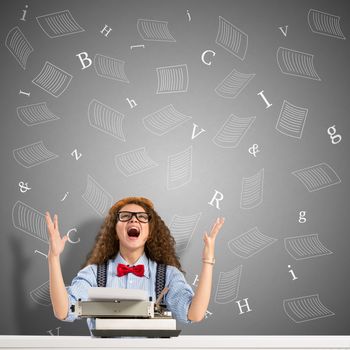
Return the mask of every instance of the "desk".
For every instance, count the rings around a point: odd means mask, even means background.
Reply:
[[[126,338],[94,338],[87,336],[51,336],[0,336],[0,349],[38,349],[42,350],[47,349],[63,350],[84,349],[110,349],[112,348],[120,350],[153,349],[169,349],[173,350],[182,349],[203,349],[207,350],[212,349],[234,349],[238,350],[249,349],[290,349],[350,349],[350,337],[346,336],[183,336],[167,339],[160,339],[138,338],[134,339]]]

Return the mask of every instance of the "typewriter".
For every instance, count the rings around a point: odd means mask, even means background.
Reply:
[[[165,305],[160,303],[161,298],[159,297],[156,302],[148,299],[145,291],[133,290],[134,291],[112,288],[97,288],[89,289],[89,297],[87,301],[80,300],[74,305],[71,308],[78,318],[95,318],[95,328],[91,330],[92,335],[99,337],[138,337],[161,338],[168,338],[178,336],[181,331],[176,328],[176,321],[172,316],[171,312],[166,309]],[[163,295],[167,292],[165,289]]]

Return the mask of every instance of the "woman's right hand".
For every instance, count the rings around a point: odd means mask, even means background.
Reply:
[[[61,238],[58,227],[58,218],[57,214],[55,214],[52,221],[51,217],[49,212],[46,212],[45,217],[47,225],[49,238],[49,256],[55,257],[59,257],[60,255],[63,251],[67,240],[68,240],[68,236],[66,235]]]

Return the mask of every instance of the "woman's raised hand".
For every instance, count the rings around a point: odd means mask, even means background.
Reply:
[[[63,252],[65,245],[66,241],[68,240],[68,236],[66,235],[61,238],[61,236],[59,232],[58,223],[58,218],[57,214],[54,215],[53,220],[52,220],[49,212],[46,212],[45,215],[47,226],[49,238],[49,255],[59,257],[62,252]]]
[[[217,218],[213,225],[213,226],[209,235],[205,232],[203,240],[204,240],[205,246],[204,244],[203,255],[203,259],[206,260],[210,260],[214,259],[215,255],[215,241],[216,237],[223,225],[225,220],[224,218]]]

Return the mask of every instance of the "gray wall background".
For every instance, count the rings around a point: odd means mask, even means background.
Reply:
[[[59,215],[61,234],[70,231],[74,244],[68,243],[62,257],[63,274],[67,285],[76,274],[92,246],[104,215],[99,215],[83,197],[90,175],[115,201],[125,196],[142,195],[152,199],[159,213],[170,227],[174,216],[186,217],[196,214],[200,216],[181,258],[188,282],[193,285],[200,270],[203,232],[209,230],[216,216],[225,216],[226,223],[217,240],[212,297],[207,318],[201,323],[183,327],[183,334],[273,335],[286,334],[311,334],[348,335],[348,326],[350,285],[348,281],[349,251],[348,209],[349,191],[348,139],[349,121],[349,8],[344,1],[120,1],[14,1],[2,5],[1,18],[1,182],[2,186],[1,225],[1,299],[0,334],[88,335],[86,322],[64,323],[55,319],[46,300],[47,290],[43,287],[48,280],[47,243],[16,227],[11,213],[18,200],[41,214],[48,210]],[[124,115],[125,142],[90,126],[87,107],[94,98]],[[313,64],[321,81],[281,73],[275,56],[279,46],[314,55]],[[143,126],[142,118],[170,104],[191,118],[161,137],[153,134]],[[36,17],[68,9],[84,32],[49,39],[37,22]],[[275,130],[284,99],[309,110],[301,138],[292,138]],[[307,316],[306,322],[294,322],[285,312],[282,301],[316,294],[329,312],[317,319]],[[91,59],[98,54],[124,61],[128,83],[97,76],[93,64],[85,70],[76,55],[86,51]],[[216,43],[220,15],[249,36],[245,59],[240,59]],[[74,76],[68,88],[57,98],[32,83],[47,61]],[[340,183],[310,192],[292,172],[326,162],[341,179]],[[214,144],[213,139],[231,114],[241,117],[257,117],[235,148],[222,148]],[[158,83],[157,68],[187,64],[189,82],[187,92],[157,94]],[[319,241],[332,253],[299,260],[294,259],[285,248],[285,238],[318,234]],[[229,250],[229,241],[255,228],[275,241],[246,259]],[[158,166],[126,177],[115,164],[115,156],[142,147]],[[192,159],[187,169],[190,181],[173,190],[167,187],[168,158],[192,146]],[[310,8],[341,17],[339,24],[346,40],[311,32],[307,19]],[[58,158],[27,168],[15,161],[13,150],[40,141]],[[5,45],[6,35],[17,25],[34,49],[24,70]],[[217,85],[233,70],[256,75],[235,99],[223,98],[214,91]],[[243,178],[250,177],[264,169],[261,203],[252,209],[242,209],[240,204]],[[176,42],[144,41],[137,31],[137,19],[165,21]],[[26,125],[17,117],[17,107],[44,102],[58,120],[31,126]],[[242,265],[236,296],[225,304],[219,303],[215,293],[220,289],[220,274],[231,271]],[[333,124],[343,139],[334,145],[327,131]],[[219,208],[209,204],[217,190],[224,195]],[[240,314],[237,300],[243,303],[247,297],[251,311]],[[206,131],[192,139],[193,123]],[[207,66],[200,60],[204,50],[215,50],[215,56],[206,54]],[[259,151],[255,157],[247,151],[255,143]],[[106,36],[100,33],[106,24],[113,30]],[[306,223],[299,223],[299,211],[305,211]],[[272,106],[268,108],[259,94],[261,90]],[[125,98],[134,99],[137,105],[132,109]],[[78,160],[70,154],[76,149],[82,155]],[[21,192],[21,182],[31,189]],[[286,35],[278,28],[288,26]],[[131,49],[131,45],[146,46]],[[31,94],[20,94],[20,89]]]

